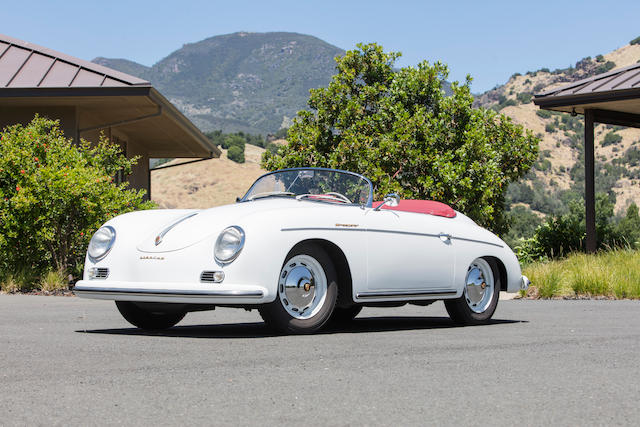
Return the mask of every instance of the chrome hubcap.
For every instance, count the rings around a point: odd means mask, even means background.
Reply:
[[[284,308],[292,317],[300,319],[306,319],[315,315],[321,308],[324,302],[326,295],[326,277],[320,263],[312,257],[305,255],[296,255],[288,261],[281,271],[278,292],[280,300]]]
[[[483,259],[478,258],[470,266],[466,275],[465,298],[470,309],[477,313],[482,313],[488,308],[492,301],[494,292],[494,279],[492,270],[488,263]]]

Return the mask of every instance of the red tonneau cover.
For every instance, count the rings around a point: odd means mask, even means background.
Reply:
[[[455,211],[449,206],[441,202],[425,200],[401,200],[398,206],[392,207],[384,205],[381,209],[386,209],[399,211],[428,214],[450,218],[456,217]],[[383,202],[375,201],[371,206],[375,208]]]

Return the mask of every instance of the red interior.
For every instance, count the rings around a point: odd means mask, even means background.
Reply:
[[[441,202],[426,200],[401,200],[397,206],[393,207],[387,206],[383,206],[382,209],[394,210],[399,211],[428,214],[450,218],[456,217],[455,211],[449,206]],[[375,201],[372,205],[374,208],[380,205],[383,202]]]

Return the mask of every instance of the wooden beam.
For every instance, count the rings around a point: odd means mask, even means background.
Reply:
[[[594,110],[585,110],[585,120],[584,139],[585,145],[584,149],[585,163],[585,199],[586,239],[585,244],[587,252],[596,252],[595,204],[594,159]]]
[[[634,114],[616,111],[595,109],[596,110],[592,110],[594,114],[594,121],[600,123],[623,126],[640,128],[640,114]]]

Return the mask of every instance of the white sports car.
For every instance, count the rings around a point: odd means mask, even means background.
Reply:
[[[317,331],[330,321],[349,321],[365,306],[399,306],[409,303],[423,306],[442,299],[453,322],[464,324],[487,323],[496,309],[500,291],[515,292],[528,286],[515,255],[501,239],[445,204],[431,201],[402,200],[396,195],[388,195],[383,202],[372,202],[373,188],[369,179],[356,173],[322,168],[294,168],[268,173],[259,178],[236,204],[202,210],[150,210],[128,213],[110,220],[94,234],[88,248],[83,279],[76,284],[74,292],[81,297],[115,300],[118,310],[132,324],[143,329],[161,329],[174,327],[188,312],[213,309],[218,306],[258,309],[266,323],[284,333],[307,333]]]

